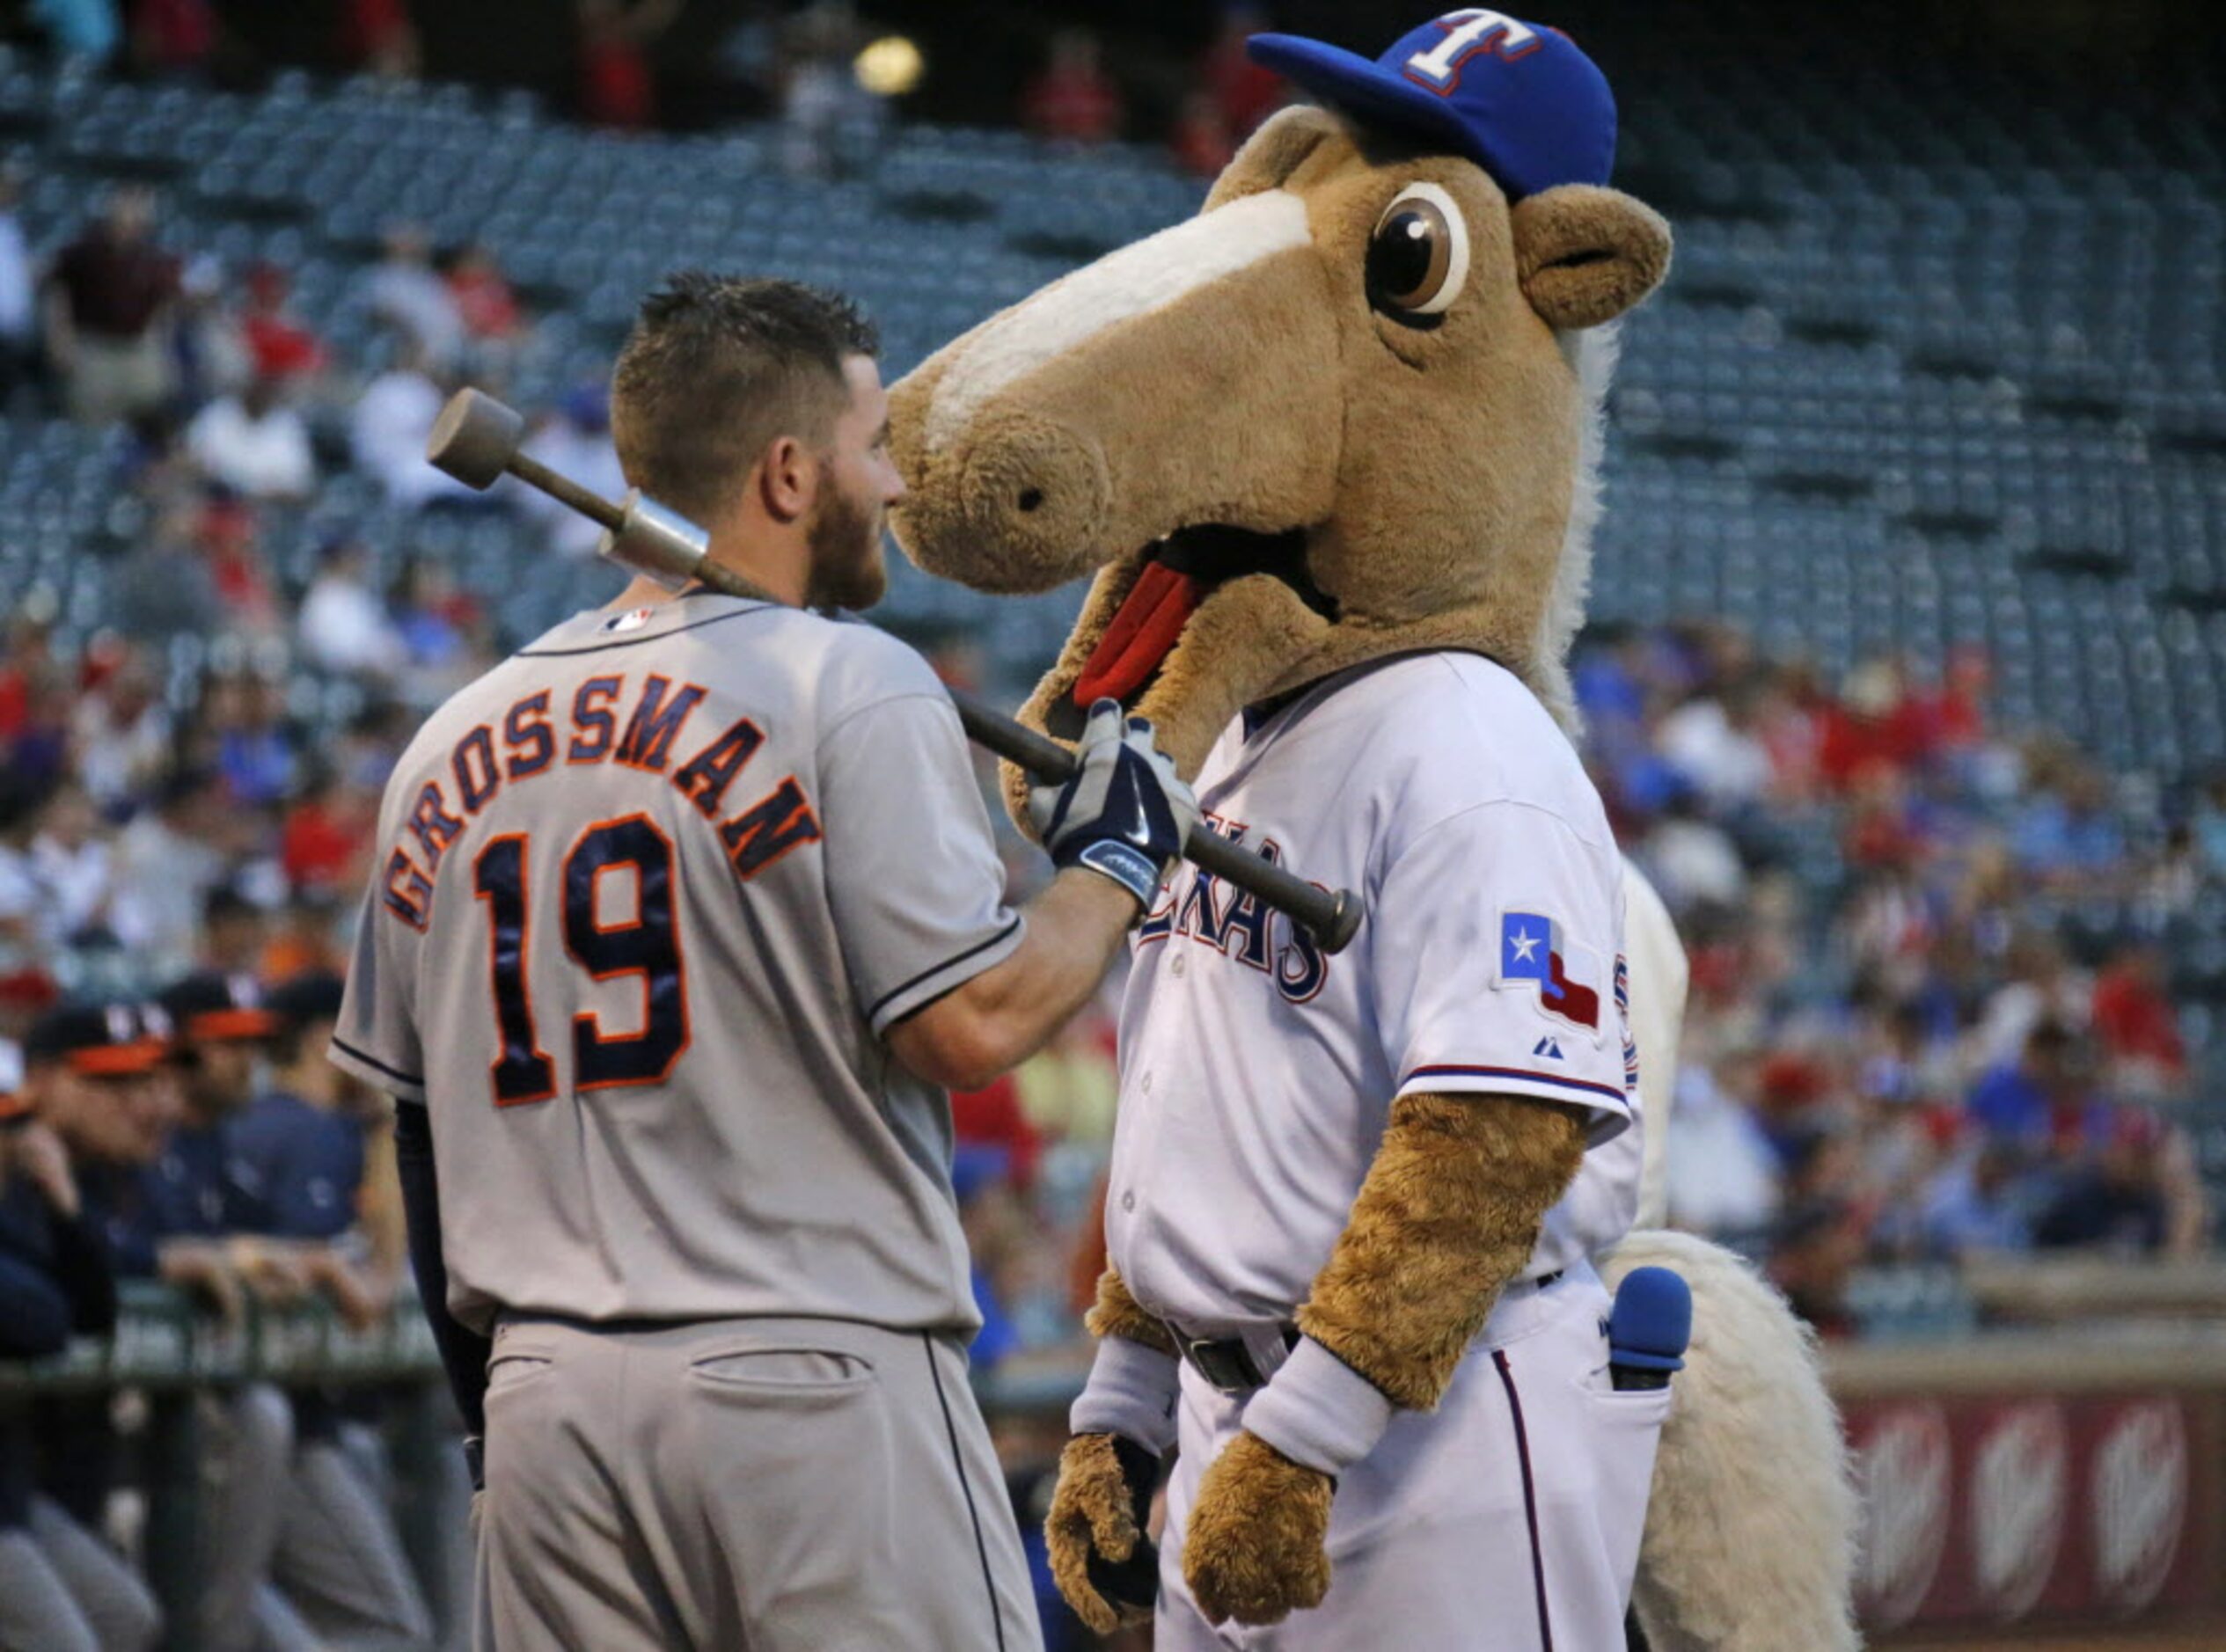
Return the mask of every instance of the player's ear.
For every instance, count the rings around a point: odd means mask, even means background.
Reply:
[[[761,500],[767,513],[774,521],[784,523],[800,521],[809,514],[815,500],[818,465],[816,457],[796,438],[782,435],[769,443],[758,464],[758,484]]]

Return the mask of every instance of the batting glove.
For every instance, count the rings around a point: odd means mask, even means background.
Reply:
[[[1168,864],[1176,858],[1200,811],[1190,787],[1176,775],[1171,759],[1155,749],[1149,720],[1123,717],[1118,703],[1107,698],[1094,704],[1077,750],[1077,771],[1064,785],[1037,786],[1029,792],[1029,815],[1051,858],[1059,866],[1085,866],[1120,883],[1148,910]]]

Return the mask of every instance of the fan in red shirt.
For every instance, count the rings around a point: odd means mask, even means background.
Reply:
[[[2096,976],[2091,1009],[2093,1028],[2120,1076],[2131,1087],[2156,1093],[2176,1090],[2187,1078],[2187,1055],[2176,1010],[2167,991],[2164,957],[2160,948],[2150,943],[2135,943],[2120,949]]]
[[[476,242],[458,251],[446,277],[447,286],[467,332],[479,340],[512,340],[524,330],[525,315],[511,285],[488,248]]]
[[[258,377],[278,380],[320,373],[328,363],[328,354],[314,333],[286,313],[290,290],[289,277],[276,265],[259,260],[245,274],[248,305],[240,329]]]
[[[1099,38],[1087,29],[1065,29],[1053,38],[1051,61],[1044,71],[1030,83],[1023,97],[1023,118],[1029,129],[1043,137],[1084,143],[1101,143],[1118,136],[1124,119],[1124,104],[1118,86],[1102,69]]]

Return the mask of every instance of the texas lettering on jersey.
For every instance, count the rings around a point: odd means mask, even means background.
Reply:
[[[650,671],[630,688],[629,674],[614,672],[581,683],[558,722],[549,688],[527,694],[510,704],[496,727],[483,723],[468,731],[450,749],[447,777],[430,779],[421,787],[385,861],[382,885],[384,908],[415,930],[425,930],[436,874],[451,844],[503,788],[578,765],[611,764],[663,777],[715,825],[737,876],[750,880],[793,848],[820,837],[818,816],[793,775],[728,814],[729,790],[766,738],[760,726],[746,716],[704,741],[688,724],[707,690]]]
[[[1183,936],[1210,948],[1222,957],[1272,976],[1278,991],[1292,1004],[1306,1004],[1318,996],[1328,981],[1329,960],[1303,926],[1266,905],[1256,895],[1223,886],[1212,873],[1183,860],[1138,931],[1135,943],[1139,947]],[[1243,847],[1249,827],[1207,812],[1202,818],[1211,830]],[[1253,849],[1264,860],[1279,865],[1282,852],[1275,840],[1263,834]]]

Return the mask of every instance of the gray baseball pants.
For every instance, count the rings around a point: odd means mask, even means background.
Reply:
[[[756,1319],[618,1329],[522,1317],[498,1326],[488,1371],[487,1495],[482,1513],[480,1652],[579,1647],[610,1652],[685,1648],[729,1652],[1041,1652],[1028,1570],[992,1444],[968,1385],[965,1356],[955,1340],[832,1319]]]

